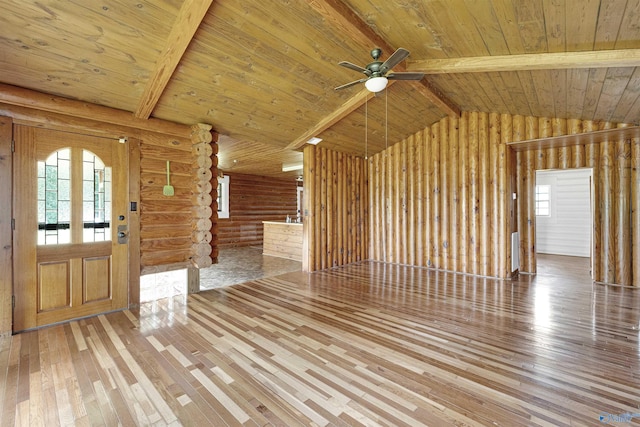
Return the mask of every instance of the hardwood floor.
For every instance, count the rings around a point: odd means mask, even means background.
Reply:
[[[566,259],[553,275],[521,276],[516,281],[499,281],[368,262],[309,275],[299,272],[145,304],[138,312],[122,311],[29,332],[6,339],[0,350],[0,425],[103,425],[294,426],[299,425],[382,426],[500,425],[504,426],[634,424],[640,423],[640,290],[591,284],[578,259]]]

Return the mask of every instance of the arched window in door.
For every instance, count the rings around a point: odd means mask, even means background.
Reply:
[[[110,228],[111,208],[111,167],[106,167],[100,158],[88,150],[64,148],[53,153],[44,161],[37,161],[38,185],[38,199],[37,203],[38,213],[38,245],[50,245],[76,243],[86,243],[111,240]]]

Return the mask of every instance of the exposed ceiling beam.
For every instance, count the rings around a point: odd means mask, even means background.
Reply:
[[[312,128],[300,136],[286,147],[286,149],[298,149],[305,145],[309,139],[323,132],[357,109],[369,99],[373,98],[376,95],[365,88],[349,99],[329,115],[325,117]],[[389,81],[389,85],[393,83],[393,81]]]
[[[340,32],[349,38],[364,44],[380,48],[389,55],[396,50],[391,46],[346,5],[340,0],[308,0],[308,4],[336,28]],[[374,94],[365,89],[346,102],[337,110],[324,118],[311,129],[288,145],[286,149],[300,149],[312,137],[324,131],[364,104],[366,100],[374,96]],[[459,108],[423,79],[419,87],[419,92],[449,115],[460,115]],[[398,72],[406,71],[405,65],[401,63],[394,68]]]
[[[145,87],[137,108],[134,114],[136,118],[145,119],[149,118],[188,46],[200,25],[213,1],[214,0],[184,0],[175,22],[168,37],[166,44]]]
[[[176,136],[189,138],[190,127],[183,125],[158,119],[139,119],[132,116],[130,112],[111,108],[81,101],[73,100],[0,83],[0,104],[4,103],[10,105],[27,108],[105,123],[137,129],[141,129],[153,132],[158,132]]]
[[[419,83],[416,90],[420,92],[423,96],[429,100],[442,111],[446,112],[448,116],[454,117],[455,116],[459,117],[461,115],[461,111],[459,107],[451,101],[426,79],[424,77]]]
[[[640,49],[623,49],[621,50],[608,50],[552,53],[505,55],[443,59],[407,60],[407,70],[413,72],[422,72],[428,74],[473,73],[486,72],[530,71],[535,70],[600,68],[621,67],[640,67]]]

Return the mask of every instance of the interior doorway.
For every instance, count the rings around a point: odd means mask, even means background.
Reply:
[[[545,270],[541,263],[554,257],[573,257],[584,258],[588,260],[585,264],[591,266],[592,262],[593,228],[592,168],[587,168],[561,170],[536,170],[536,181],[534,195],[534,202],[536,217],[535,235],[536,241],[535,246],[537,255],[538,271]]]

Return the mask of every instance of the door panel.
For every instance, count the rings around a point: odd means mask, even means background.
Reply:
[[[63,261],[51,263],[39,263],[38,280],[38,292],[37,296],[38,302],[38,311],[42,312],[67,308],[71,306],[71,296],[69,291],[70,287],[69,284],[71,275],[69,261]]]
[[[21,126],[16,126],[15,136],[16,142],[14,184],[14,216],[16,220],[14,255],[14,293],[16,300],[14,312],[14,332],[53,323],[127,307],[128,285],[127,281],[128,251],[127,244],[118,243],[116,228],[127,226],[128,183],[127,178],[127,146],[114,140]]]

